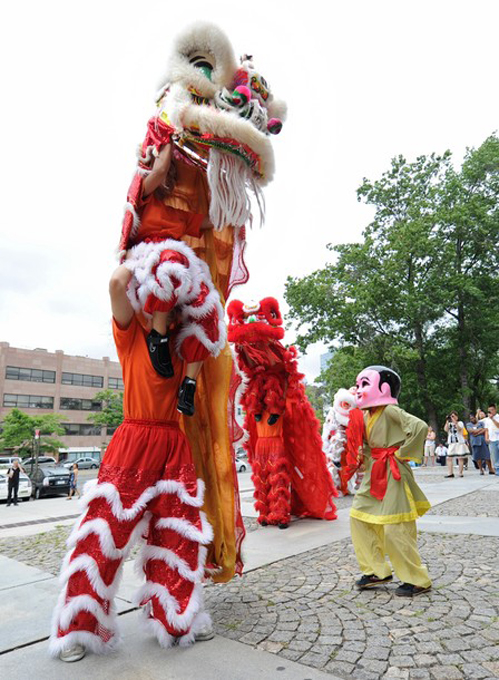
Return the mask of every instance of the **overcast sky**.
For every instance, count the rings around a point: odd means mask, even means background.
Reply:
[[[329,255],[325,244],[358,240],[373,213],[355,199],[362,177],[378,178],[398,153],[412,159],[419,155],[451,149],[459,163],[467,146],[477,146],[498,127],[497,46],[499,3],[494,0],[450,1],[351,0],[303,3],[275,0],[246,3],[107,0],[79,2],[36,0],[3,4],[1,53],[3,102],[0,113],[2,210],[0,248],[0,339],[18,347],[57,349],[73,354],[116,357],[110,329],[107,284],[112,271],[127,188],[134,170],[136,145],[142,141],[174,35],[195,18],[218,22],[230,38],[236,54],[250,53],[278,97],[287,100],[290,115],[280,135],[274,139],[276,170],[274,182],[266,190],[267,216],[265,227],[248,232],[247,262],[251,281],[233,293],[244,300],[272,295],[282,300],[286,276],[303,276],[324,265]],[[300,364],[310,380],[318,374],[320,346],[314,346]]]

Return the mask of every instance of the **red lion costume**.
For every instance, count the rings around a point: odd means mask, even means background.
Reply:
[[[305,394],[303,375],[298,372],[295,347],[285,348],[280,342],[284,334],[278,302],[274,298],[268,297],[248,307],[236,299],[228,305],[229,322],[228,335],[229,342],[234,343],[239,370],[242,376],[239,380],[244,386],[241,403],[246,412],[244,429],[250,436],[244,443],[253,472],[252,478],[255,486],[255,507],[259,514],[258,520],[261,525],[277,525],[284,530],[289,524],[291,515],[332,520],[336,518],[336,509],[333,500],[337,493],[328,471],[319,433],[320,425]]]

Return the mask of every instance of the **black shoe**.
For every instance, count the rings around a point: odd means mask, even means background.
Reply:
[[[185,415],[191,416],[195,414],[194,400],[196,388],[196,379],[185,377],[179,389],[178,397],[177,410]]]
[[[380,578],[373,574],[369,575],[364,575],[356,581],[356,585],[359,590],[367,589],[373,587],[390,582],[394,578],[390,575],[384,578]]]
[[[18,502],[14,502],[14,505],[17,506],[18,506]]]
[[[262,414],[256,414],[255,413],[254,418],[256,422],[260,422],[262,418]]]
[[[11,502],[8,502],[6,506],[7,507],[9,507],[11,504]]]
[[[265,520],[263,520],[259,522],[261,526],[268,526],[268,522]]]
[[[279,414],[271,414],[267,421],[268,425],[272,426],[273,425],[276,423],[279,418]]]
[[[453,478],[456,476],[453,474],[448,474],[450,475],[445,475],[444,478]]]
[[[157,373],[162,377],[167,378],[171,378],[174,374],[169,347],[169,339],[168,335],[163,336],[153,328],[147,336],[147,345],[152,366]]]
[[[402,583],[395,591],[395,595],[402,597],[413,597],[422,594],[431,590],[431,585],[426,587],[419,587],[412,584],[406,583]]]
[[[289,527],[289,523],[279,523],[278,525],[279,529],[287,529]]]

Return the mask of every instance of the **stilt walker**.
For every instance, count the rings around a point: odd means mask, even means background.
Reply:
[[[274,101],[265,80],[256,72],[249,57],[238,67],[227,37],[213,24],[196,24],[177,38],[155,116],[149,122],[146,138],[140,149],[137,170],[129,190],[120,244],[121,265],[112,276],[110,285],[114,337],[123,372],[125,420],[114,435],[104,457],[97,480],[85,489],[83,514],[69,540],[69,550],[61,570],[61,594],[54,613],[50,652],[66,661],[80,660],[88,649],[101,654],[115,649],[120,640],[114,604],[124,561],[137,541],[145,540],[138,566],[146,581],[135,597],[161,646],[186,645],[213,637],[209,615],[202,608],[202,579],[206,576],[223,583],[242,571],[240,547],[244,534],[227,414],[232,366],[222,308],[233,285],[249,278],[243,260],[245,223],[252,218],[247,188],[260,195],[260,186],[273,177],[273,157],[268,135],[279,131],[284,108]]]
[[[363,452],[365,469],[365,475],[361,486],[354,499],[350,514],[352,539],[357,559],[363,575],[357,582],[357,587],[362,590],[392,581],[392,567],[395,574],[403,583],[394,591],[397,596],[411,597],[427,592],[432,586],[426,567],[421,563],[417,545],[416,519],[430,509],[430,504],[415,481],[409,461],[421,462],[428,425],[403,410],[397,405],[402,381],[397,373],[383,366],[369,366],[357,376],[357,404],[365,413],[365,443]],[[392,566],[384,559],[387,554]]]

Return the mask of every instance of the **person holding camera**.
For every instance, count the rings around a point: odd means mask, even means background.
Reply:
[[[459,476],[463,478],[463,472],[464,464],[468,454],[468,449],[464,434],[464,423],[460,421],[456,411],[453,411],[447,416],[444,428],[448,435],[447,442],[448,449],[447,458],[448,474],[445,478],[451,478],[455,477],[453,469],[454,460],[457,456],[459,467]]]

